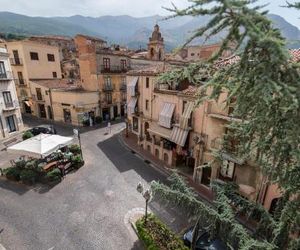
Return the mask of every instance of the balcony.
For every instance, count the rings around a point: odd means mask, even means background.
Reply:
[[[123,92],[127,91],[127,87],[126,84],[121,84],[120,87],[120,91],[125,91]]]
[[[177,85],[173,85],[157,83],[158,84],[155,84],[154,88],[154,92],[163,93],[163,92],[167,92],[169,94],[176,94],[176,96],[179,90]]]
[[[18,85],[20,87],[27,87],[27,83],[25,79],[14,79],[16,85]]]
[[[7,71],[3,73],[0,73],[0,81],[8,81],[12,80],[12,72]]]
[[[125,73],[129,70],[132,69],[128,66],[124,67],[120,66],[112,66],[108,67],[104,65],[101,65],[100,68],[100,72],[103,73]]]
[[[103,92],[109,92],[114,91],[114,85],[110,84],[105,84],[103,87]]]
[[[18,66],[19,66],[23,65],[23,61],[22,58],[14,57],[16,58],[10,58],[10,61],[11,65]]]
[[[15,109],[19,106],[18,101],[14,100],[16,101],[8,102],[4,103],[3,111],[11,111]]]

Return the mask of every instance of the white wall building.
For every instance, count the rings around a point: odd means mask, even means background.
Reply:
[[[16,89],[9,59],[9,55],[6,48],[0,45],[0,140],[4,138],[8,138],[9,136],[13,135],[19,131],[23,131],[23,123],[20,111],[19,103],[17,98]]]

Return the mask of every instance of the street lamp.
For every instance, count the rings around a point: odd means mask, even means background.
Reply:
[[[151,191],[148,189],[144,191],[146,192],[143,192],[144,190],[143,184],[139,182],[137,186],[137,191],[142,194],[144,198],[146,203],[145,210],[145,225],[147,221],[147,215],[148,205],[149,200],[150,202],[151,196],[152,198]]]

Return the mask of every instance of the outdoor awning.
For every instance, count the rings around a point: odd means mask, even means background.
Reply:
[[[166,139],[170,139],[171,131],[171,130],[160,126],[156,123],[155,122],[151,122],[150,124],[149,122],[149,127],[147,131],[150,133],[157,135]]]
[[[171,128],[171,122],[172,118],[175,108],[175,104],[173,103],[164,103],[163,109],[159,115],[159,125],[160,125],[167,128]]]
[[[171,133],[170,140],[179,145],[183,147],[185,145],[186,141],[189,131],[188,129],[183,129],[177,126],[174,126]]]
[[[194,107],[194,102],[188,102],[185,107],[185,109],[181,117],[180,118],[180,128],[185,129],[189,128],[188,127],[188,120],[190,119],[192,111],[193,111]]]
[[[137,97],[131,97],[131,98],[128,103],[127,108],[128,114],[132,114],[135,113],[135,109],[137,102]]]
[[[23,102],[27,105],[25,106],[31,107],[32,105],[33,104],[29,101],[25,101]]]
[[[30,156],[36,158],[42,158],[47,156],[56,151],[60,148],[70,144],[72,143],[73,139],[72,137],[66,137],[57,135],[47,134],[40,134],[34,137],[33,137],[14,145],[10,147],[8,147],[8,151],[20,153],[20,154]]]
[[[135,77],[128,83],[127,88],[127,92],[128,92],[130,96],[135,96],[136,93],[135,92],[136,85],[138,81],[138,77]]]

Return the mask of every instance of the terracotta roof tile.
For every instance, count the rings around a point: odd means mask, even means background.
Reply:
[[[76,81],[72,83],[70,80],[71,79],[55,79],[43,80],[33,79],[29,81],[31,81],[35,83],[50,89],[76,89],[80,88],[79,84]]]
[[[240,59],[240,57],[236,55],[233,55],[227,58],[222,59],[216,62],[215,65],[218,68],[224,67],[230,65],[231,65],[239,61]],[[293,62],[300,62],[300,49],[292,49],[290,50],[289,51]]]
[[[199,87],[191,85],[189,86],[187,86],[189,87],[181,92],[185,95],[191,96],[195,96],[197,93],[199,89]]]
[[[290,52],[292,56],[292,61],[295,62],[300,62],[300,49],[294,49],[290,50]]]

